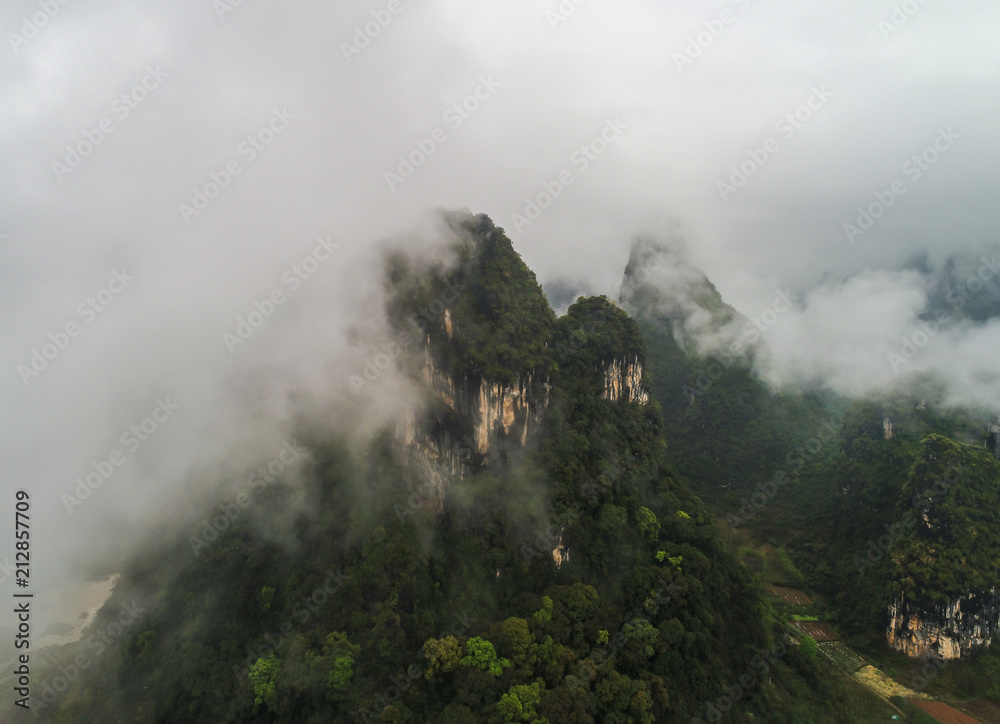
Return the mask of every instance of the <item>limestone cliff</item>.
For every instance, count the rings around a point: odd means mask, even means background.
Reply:
[[[886,633],[888,645],[912,658],[924,658],[932,656],[948,660],[971,655],[988,647],[1000,621],[1000,607],[995,588],[986,592],[961,596],[943,605],[918,605],[910,601],[904,593],[888,606],[889,621]]]
[[[433,361],[429,337],[425,342],[421,377],[429,392],[452,411],[463,418],[471,429],[471,435],[466,436],[472,451],[486,456],[503,440],[513,440],[522,446],[526,445],[529,435],[540,421],[547,407],[551,385],[546,379],[539,382],[531,372],[515,377],[511,383],[488,380],[482,377],[477,380],[464,375],[447,374]]]
[[[613,359],[604,366],[604,379],[603,398],[645,404],[649,402],[649,395],[643,384],[643,364],[637,359]]]
[[[420,488],[423,507],[440,512],[450,482],[462,479],[491,457],[502,453],[512,445],[523,448],[538,427],[549,404],[550,385],[547,379],[538,383],[531,373],[515,378],[511,384],[482,378],[470,380],[467,376],[447,373],[434,361],[428,338],[424,343],[420,376],[430,400],[426,411],[419,421],[413,413],[397,426],[396,437],[418,477],[411,484],[411,488]]]

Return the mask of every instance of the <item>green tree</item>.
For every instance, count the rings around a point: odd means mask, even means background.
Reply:
[[[636,517],[640,534],[651,543],[655,544],[659,536],[660,530],[660,524],[654,513],[650,509],[643,506],[639,508]]]
[[[150,630],[141,634],[136,641],[137,657],[137,661],[142,662],[149,660],[151,656],[150,652],[155,646],[159,637],[158,631],[154,630]]]
[[[659,630],[644,618],[637,617],[630,622],[625,624],[622,629],[623,633],[628,641],[637,643],[645,656],[650,657],[655,653],[654,647],[659,635]]]
[[[343,656],[335,659],[333,667],[330,671],[327,685],[336,691],[342,690],[354,675],[353,668],[354,659],[347,656]]]
[[[348,638],[346,632],[336,631],[327,635],[324,640],[322,649],[325,657],[318,660],[316,664],[329,665],[329,659],[333,658],[333,662],[327,676],[327,687],[333,691],[338,692],[343,690],[354,675],[353,666],[360,651],[360,646],[351,643]]]
[[[473,637],[466,642],[466,648],[469,654],[461,659],[459,663],[463,665],[472,665],[483,671],[489,670],[494,677],[500,677],[502,669],[511,667],[511,662],[505,658],[499,658],[492,643],[480,637]]]
[[[816,641],[811,635],[807,635],[800,641],[799,648],[800,650],[807,659],[811,660],[815,658],[818,646]]]
[[[325,655],[336,657],[348,657],[355,660],[360,651],[361,647],[350,642],[347,636],[346,632],[332,632],[325,637],[323,645],[323,651]]]
[[[607,502],[600,510],[599,523],[600,528],[605,531],[612,534],[616,533],[627,525],[627,512],[625,508]]]
[[[500,700],[497,704],[497,710],[506,722],[533,721],[537,716],[534,708],[540,701],[540,684],[536,682],[529,685],[516,685],[511,687],[508,692],[502,695]]]
[[[508,653],[512,662],[516,667],[530,669],[533,665],[536,657],[533,651],[534,639],[528,627],[527,621],[522,618],[510,617],[501,624],[498,639],[498,644],[503,652]]]
[[[265,704],[268,708],[273,710],[276,704],[276,680],[280,665],[277,657],[273,654],[265,658],[261,657],[251,666],[248,676],[255,692],[255,705]]]
[[[453,636],[448,636],[440,639],[430,638],[423,645],[424,656],[428,659],[429,665],[425,672],[425,678],[430,681],[440,673],[450,673],[459,665],[462,655],[462,648],[457,638]]]
[[[547,596],[542,596],[542,608],[533,614],[533,619],[540,623],[546,623],[552,620],[553,602],[551,598]]]

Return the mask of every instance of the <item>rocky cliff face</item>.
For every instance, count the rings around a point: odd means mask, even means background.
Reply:
[[[430,419],[418,420],[412,415],[397,425],[396,438],[414,465],[418,479],[410,487],[423,489],[424,507],[440,512],[450,481],[460,480],[473,471],[476,465],[501,452],[509,445],[524,447],[540,423],[548,406],[551,386],[548,380],[537,381],[531,373],[508,384],[483,379],[473,380],[443,371],[433,360],[430,340],[426,339],[423,348],[420,376],[429,394],[438,405],[438,412],[430,414]],[[451,418],[451,429],[441,423],[442,412]]]
[[[1000,604],[995,589],[977,594],[973,593],[955,599],[944,605],[922,606],[910,601],[903,593],[888,608],[889,623],[886,632],[887,640],[890,646],[910,657],[919,658],[934,656],[948,660],[968,656],[988,647],[1000,621]]]
[[[541,424],[550,402],[551,384],[548,379],[538,380],[532,373],[515,377],[512,383],[503,383],[482,378],[474,379],[445,372],[434,360],[430,338],[423,343],[419,376],[440,411],[421,421],[412,415],[397,426],[396,437],[417,472],[410,489],[419,489],[425,509],[441,512],[447,490],[451,482],[461,480],[490,458],[514,447],[523,448]],[[648,404],[651,398],[644,383],[642,362],[638,357],[625,356],[604,363],[602,397],[612,401]],[[451,417],[452,429],[441,426],[442,409]]]
[[[616,401],[636,402],[644,405],[649,402],[649,395],[643,384],[643,366],[639,360],[634,358],[625,360],[615,359],[605,365],[604,372],[604,379],[603,398]]]
[[[473,450],[485,456],[502,440],[516,440],[522,447],[526,444],[529,434],[538,424],[548,405],[550,385],[547,380],[538,383],[531,374],[516,378],[512,385],[482,379],[471,381],[465,377],[457,378],[442,371],[432,360],[430,341],[426,340],[424,348],[422,378],[429,391],[448,407],[471,424]]]
[[[626,313],[605,297],[582,299],[558,320],[540,286],[504,234],[486,217],[456,213],[445,216],[454,237],[448,241],[447,263],[424,264],[401,251],[388,254],[385,279],[388,317],[394,327],[414,341],[399,362],[402,369],[425,390],[423,403],[411,418],[399,421],[396,438],[409,463],[410,489],[422,490],[423,508],[441,510],[450,481],[468,476],[487,464],[503,464],[530,443],[549,407],[554,384],[567,394],[598,396],[616,402],[646,404],[650,401],[643,370],[644,348],[640,331]]]

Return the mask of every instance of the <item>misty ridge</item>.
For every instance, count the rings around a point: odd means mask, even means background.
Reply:
[[[995,208],[1000,10],[967,0],[943,6],[916,0],[783,8],[745,0],[720,0],[704,7],[591,2],[378,2],[349,7],[222,0],[176,4],[19,0],[3,11],[0,249],[1,468],[0,598],[32,593],[30,619],[0,616],[0,720],[137,721],[874,721],[888,712],[919,722],[924,702],[952,706],[983,721],[1000,720],[993,635],[1000,627],[992,515],[1000,449],[1000,239]]]

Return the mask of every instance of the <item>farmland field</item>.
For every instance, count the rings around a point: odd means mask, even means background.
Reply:
[[[831,660],[836,667],[850,674],[858,670],[867,665],[866,661],[841,643],[836,641],[825,641],[818,644],[818,650],[824,655]]]

